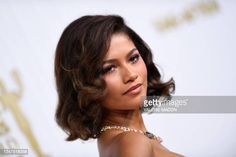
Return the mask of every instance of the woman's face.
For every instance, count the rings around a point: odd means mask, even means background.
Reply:
[[[146,66],[139,52],[132,41],[128,36],[122,33],[112,35],[110,46],[108,51],[103,61],[103,77],[106,83],[107,87],[107,94],[103,102],[104,107],[110,110],[131,110],[138,109],[142,102],[141,100],[142,96],[146,96],[147,88],[147,71]]]

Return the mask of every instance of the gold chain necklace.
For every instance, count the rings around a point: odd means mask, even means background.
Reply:
[[[161,137],[157,136],[156,136],[153,134],[147,131],[145,132],[141,130],[136,129],[122,126],[118,126],[114,125],[110,126],[109,125],[107,126],[103,126],[100,131],[100,133],[104,132],[108,130],[115,129],[121,130],[125,132],[129,132],[130,131],[138,133],[140,133],[151,139],[154,139],[161,143],[163,141]]]

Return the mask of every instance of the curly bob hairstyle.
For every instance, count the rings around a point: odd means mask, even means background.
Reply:
[[[125,33],[133,42],[138,50],[146,65],[148,74],[148,79],[147,96],[169,96],[175,89],[175,85],[172,78],[167,82],[161,82],[161,76],[157,68],[153,62],[152,54],[148,45],[143,41],[139,35],[126,25],[123,18],[117,15],[90,15],[88,16],[84,16],[74,21],[66,27],[61,36],[58,43],[55,54],[55,75],[58,98],[58,104],[55,116],[57,124],[69,135],[65,140],[70,141],[78,139],[87,140],[91,138],[97,138],[100,132],[102,122],[104,114],[101,102],[106,93],[106,84],[101,76],[102,62],[109,48],[112,35],[119,33]]]

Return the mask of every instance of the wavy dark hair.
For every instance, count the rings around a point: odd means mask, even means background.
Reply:
[[[101,102],[105,94],[106,85],[101,76],[102,62],[109,48],[112,35],[119,33],[125,33],[133,42],[140,53],[146,65],[148,74],[148,78],[147,96],[169,96],[175,89],[175,85],[172,78],[165,83],[161,81],[161,75],[157,68],[153,62],[152,54],[148,45],[143,41],[139,35],[126,25],[123,18],[117,15],[87,15],[89,16],[84,16],[74,21],[65,28],[58,42],[55,54],[55,75],[58,98],[58,103],[55,116],[57,124],[68,134],[66,140],[70,141],[78,139],[87,140],[90,138],[97,138],[99,134],[103,117],[103,109]]]

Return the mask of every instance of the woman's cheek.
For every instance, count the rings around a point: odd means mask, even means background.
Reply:
[[[119,82],[118,78],[120,77],[116,76],[114,75],[116,74],[110,74],[112,75],[107,76],[109,75],[106,76],[104,80],[105,80],[107,87],[108,93],[113,93],[115,91],[120,91],[118,90],[119,84],[118,82]]]
[[[142,58],[138,63],[137,65],[137,69],[140,75],[140,76],[145,77],[147,77],[147,70],[145,62],[144,62]]]

